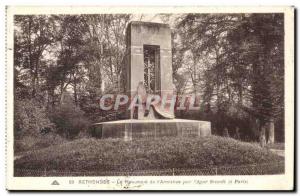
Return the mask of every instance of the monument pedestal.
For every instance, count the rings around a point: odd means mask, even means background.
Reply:
[[[150,139],[164,137],[203,137],[211,135],[211,123],[207,121],[188,120],[182,119],[164,119],[142,120],[129,119],[127,120],[123,120],[107,122],[93,124],[92,129],[92,135],[98,138],[103,138],[101,139],[110,138],[121,138],[127,141],[134,139],[138,139],[143,138]]]

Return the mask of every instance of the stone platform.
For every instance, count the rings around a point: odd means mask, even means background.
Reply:
[[[188,120],[182,119],[163,119],[145,120],[141,120],[130,119],[126,120],[123,120],[107,122],[93,124],[91,128],[91,132],[94,137],[101,138],[122,138],[125,140],[130,140],[140,138],[147,138],[172,137],[179,137],[183,136],[194,137],[203,137],[211,135],[211,123],[207,121]]]

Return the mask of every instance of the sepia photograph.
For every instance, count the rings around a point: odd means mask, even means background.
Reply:
[[[8,57],[11,75],[8,79],[12,85],[10,99],[12,111],[10,125],[7,134],[11,135],[8,145],[12,178],[34,177],[60,179],[59,177],[116,177],[139,178],[154,177],[187,178],[191,176],[204,177],[253,177],[259,176],[269,178],[288,175],[292,181],[294,164],[293,157],[294,140],[293,103],[287,109],[287,101],[294,98],[294,86],[287,86],[287,76],[294,80],[293,48],[287,56],[287,48],[293,47],[293,42],[287,47],[287,35],[293,35],[293,24],[287,24],[293,17],[293,7],[284,7],[283,11],[240,11],[200,12],[197,8],[184,11],[147,11],[143,13],[129,10],[109,13],[105,12],[61,13],[18,13],[8,7],[10,34],[11,38],[7,42]],[[122,183],[117,189],[131,189],[135,181]],[[55,189],[62,184],[57,180],[50,180],[48,185]],[[243,180],[231,181],[224,182],[247,186]],[[217,186],[224,183],[216,179],[206,182]],[[85,184],[79,180],[69,180],[68,185]],[[90,180],[91,185],[106,183]],[[270,187],[266,189],[285,189],[285,187]],[[156,186],[164,186],[156,180]],[[143,189],[143,184],[138,187]]]

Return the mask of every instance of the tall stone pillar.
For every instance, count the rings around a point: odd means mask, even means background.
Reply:
[[[145,50],[153,48],[155,49],[155,60],[156,64],[155,79],[155,93],[162,97],[167,96],[169,100],[173,94],[172,62],[171,41],[171,32],[170,27],[166,24],[157,23],[141,22],[132,22],[127,26],[126,35],[126,42],[125,71],[125,88],[126,92],[131,99],[136,95],[136,91],[139,83],[142,82],[144,83],[144,60]],[[133,118],[133,109],[127,113],[127,118]],[[174,110],[167,111],[173,115],[174,115]]]

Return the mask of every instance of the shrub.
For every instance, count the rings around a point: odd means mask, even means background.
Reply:
[[[88,119],[84,116],[84,112],[78,107],[73,104],[62,104],[53,111],[51,115],[52,122],[54,122],[57,128],[57,132],[58,134],[66,137],[67,138],[73,138],[78,135],[81,131],[85,131],[89,123]]]
[[[36,136],[40,134],[43,130],[47,130],[49,131],[53,129],[54,125],[49,119],[47,115],[46,108],[41,104],[37,101],[33,99],[25,99],[21,101],[19,100],[15,100],[14,111],[14,128],[15,134],[17,137],[21,135],[34,135]]]
[[[39,150],[47,147],[61,144],[67,141],[65,139],[58,135],[54,133],[48,133],[46,134],[40,134],[35,136],[27,135],[26,135],[19,139],[15,140],[14,141],[14,151],[16,154],[25,152]]]

